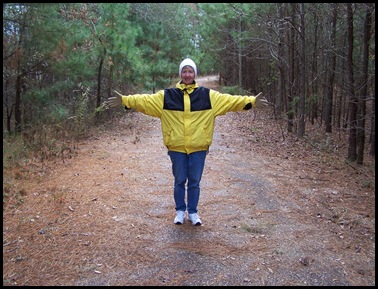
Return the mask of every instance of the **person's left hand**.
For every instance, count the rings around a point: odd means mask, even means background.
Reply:
[[[269,105],[269,102],[265,99],[267,98],[262,98],[262,92],[261,92],[256,96],[255,96],[256,98],[255,103],[255,107],[257,108],[261,107],[265,107]]]
[[[113,91],[118,95],[114,97],[110,97],[106,100],[105,104],[106,108],[119,107],[122,105],[122,94],[121,94],[115,90]]]

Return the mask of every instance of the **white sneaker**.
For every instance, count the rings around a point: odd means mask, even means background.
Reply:
[[[188,217],[190,221],[191,221],[193,226],[198,226],[202,225],[202,223],[197,213],[192,213],[194,214],[188,214]]]
[[[174,223],[177,224],[182,224],[184,223],[185,213],[184,211],[176,211],[176,216],[174,220]]]

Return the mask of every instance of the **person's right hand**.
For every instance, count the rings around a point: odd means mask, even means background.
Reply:
[[[113,91],[118,95],[114,97],[109,97],[106,102],[106,108],[119,107],[122,105],[122,94],[121,94],[115,90]]]

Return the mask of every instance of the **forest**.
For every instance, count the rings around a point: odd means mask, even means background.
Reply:
[[[375,3],[3,3],[3,286],[330,286],[375,286]],[[194,226],[188,221],[178,226],[174,224],[173,178],[169,156],[162,140],[160,119],[122,108],[108,108],[107,101],[117,90],[123,94],[151,94],[180,82],[179,65],[186,56],[192,58],[198,67],[197,84],[225,93],[240,95],[256,95],[261,92],[269,103],[268,107],[235,112],[217,117],[212,146],[208,152],[201,187],[200,212],[203,226]]]
[[[138,92],[152,93],[177,81],[179,64],[183,58],[190,57],[196,61],[200,75],[218,75],[220,84],[230,93],[255,94],[261,91],[272,105],[274,118],[282,120],[286,131],[302,138],[306,135],[306,125],[318,125],[325,134],[335,131],[345,131],[348,136],[346,160],[362,165],[366,154],[375,155],[375,3],[104,3],[3,3],[3,134],[4,152],[7,156],[5,166],[22,158],[30,151],[38,152],[41,160],[62,154],[90,129],[109,120],[114,114],[104,109],[104,103],[115,89],[126,94]]]

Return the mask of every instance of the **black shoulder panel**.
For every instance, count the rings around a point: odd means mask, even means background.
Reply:
[[[164,104],[163,109],[165,110],[169,110],[184,111],[184,107],[183,92],[180,90],[176,88],[170,88],[164,90]]]
[[[197,111],[208,110],[212,108],[210,98],[210,89],[203,87],[199,87],[193,91],[190,95],[191,105],[191,111]]]

